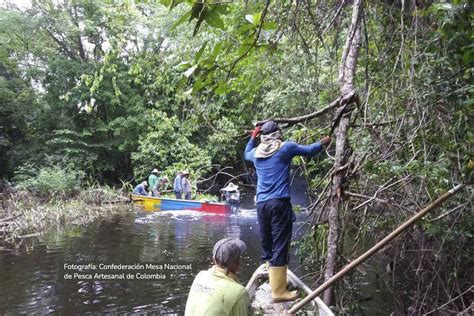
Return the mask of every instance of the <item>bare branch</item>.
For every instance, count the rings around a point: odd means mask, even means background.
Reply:
[[[288,123],[288,125],[286,126],[281,126],[284,127],[288,127],[295,124],[315,118],[324,114],[328,112],[338,106],[341,100],[340,96],[333,101],[326,107],[322,109],[306,115],[290,118],[277,118],[269,119],[261,121],[258,121],[253,124],[256,126],[261,125],[266,122],[270,120],[272,120],[278,123]]]
[[[387,204],[388,202],[388,200],[384,199],[376,198],[369,196],[361,194],[351,192],[347,191],[345,191],[345,194],[354,197],[368,199],[373,200],[377,202]]]

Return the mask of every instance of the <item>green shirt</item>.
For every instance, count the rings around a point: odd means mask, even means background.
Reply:
[[[233,316],[246,316],[250,314],[250,300],[246,289],[238,283],[236,276],[231,271],[226,274],[226,270],[216,266],[214,266],[206,271],[201,271],[194,280],[189,293],[185,311],[185,316],[222,316],[226,315]]]
[[[150,189],[154,189],[159,179],[159,177],[157,175],[153,174],[151,174],[148,179],[148,184]]]

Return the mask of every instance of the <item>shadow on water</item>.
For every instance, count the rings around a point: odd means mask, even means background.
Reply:
[[[32,240],[27,248],[23,246],[14,251],[0,247],[0,314],[37,314],[56,313],[67,314],[135,312],[175,312],[181,314],[184,310],[187,294],[195,275],[201,270],[209,268],[211,264],[210,259],[214,243],[221,238],[234,237],[242,239],[247,245],[247,251],[242,261],[242,266],[239,274],[242,284],[247,282],[260,261],[258,226],[252,191],[247,191],[243,203],[243,208],[239,213],[224,215],[213,215],[184,211],[155,213],[151,215],[140,211],[116,217],[109,221],[98,222],[86,228],[76,228],[48,233],[41,242]],[[191,270],[176,269],[165,272],[166,278],[158,280],[65,280],[63,264],[112,263],[132,264],[145,262],[191,264]],[[307,203],[304,186],[297,180],[292,191],[297,193],[292,196],[293,203],[303,205]],[[302,223],[306,216],[300,213],[297,217],[297,226]],[[293,256],[290,266],[298,266],[298,260]]]

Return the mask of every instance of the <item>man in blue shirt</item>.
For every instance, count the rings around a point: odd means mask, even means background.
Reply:
[[[174,180],[173,189],[173,191],[176,197],[176,199],[181,199],[182,186],[181,181],[182,183],[182,171],[178,172]]]
[[[282,134],[278,124],[269,120],[260,127],[255,128],[245,150],[245,159],[254,162],[257,174],[257,211],[260,233],[262,252],[262,259],[269,262],[269,275],[273,301],[278,302],[297,299],[298,295],[296,291],[290,292],[286,290],[287,274],[287,266],[289,259],[289,248],[291,240],[292,229],[295,218],[290,201],[290,166],[292,158],[296,156],[314,156],[330,143],[330,137],[325,137],[318,142],[308,145],[300,145],[292,141],[282,142]],[[255,139],[261,132],[261,142],[256,148]]]
[[[146,180],[144,181],[143,181],[134,188],[133,193],[133,194],[138,195],[140,195],[147,196],[148,194],[146,190],[146,188],[148,185]]]

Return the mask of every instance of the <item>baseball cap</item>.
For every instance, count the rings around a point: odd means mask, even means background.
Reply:
[[[267,121],[262,125],[260,129],[263,134],[269,134],[274,132],[280,129],[277,123],[273,121]]]
[[[214,245],[213,252],[213,257],[217,263],[226,266],[231,263],[236,261],[240,256],[240,255],[246,251],[246,246],[244,242],[238,239],[234,238],[226,238],[220,240]]]

